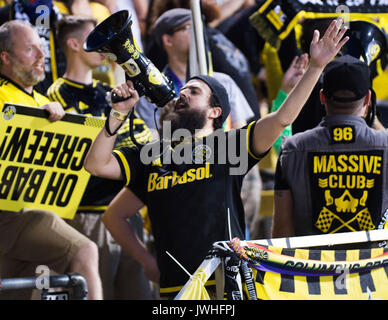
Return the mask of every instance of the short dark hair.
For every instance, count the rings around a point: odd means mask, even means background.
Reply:
[[[60,48],[66,53],[67,47],[66,43],[69,38],[78,34],[83,31],[85,27],[88,23],[92,23],[95,27],[97,24],[97,20],[93,18],[89,17],[79,16],[65,15],[62,19],[58,21],[57,28],[57,36],[59,43]]]

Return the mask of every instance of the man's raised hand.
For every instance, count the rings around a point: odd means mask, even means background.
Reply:
[[[115,93],[115,94],[119,96],[119,97],[126,98],[126,100],[119,102],[113,104],[114,109],[120,112],[124,113],[128,113],[135,105],[138,102],[139,98],[138,92],[136,91],[132,82],[133,81],[127,80],[126,82],[118,86],[111,91]]]
[[[310,62],[311,66],[323,69],[337,54],[342,47],[349,39],[349,37],[343,38],[347,30],[346,26],[341,29],[341,26],[344,24],[342,19],[332,21],[322,38],[320,40],[320,34],[318,30],[315,29],[312,41],[310,47]]]

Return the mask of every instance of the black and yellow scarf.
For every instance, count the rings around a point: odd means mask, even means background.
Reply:
[[[375,23],[381,27],[388,24],[388,3],[383,1],[373,0],[356,1],[350,0],[277,0],[262,0],[260,8],[250,18],[251,23],[257,30],[261,36],[275,48],[279,49],[281,42],[288,36],[300,19],[311,19],[334,18],[343,16],[345,21],[361,20]]]

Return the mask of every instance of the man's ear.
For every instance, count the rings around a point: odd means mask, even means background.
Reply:
[[[372,98],[372,94],[371,90],[368,90],[368,92],[365,97],[364,100],[364,105],[369,106],[371,104]]]
[[[75,38],[69,38],[66,40],[66,44],[68,48],[74,51],[78,52],[82,47],[80,45],[79,41]]]
[[[222,115],[222,111],[221,107],[215,106],[217,107],[211,107],[209,110],[210,114],[209,112],[209,118],[214,119],[215,119],[221,116]]]
[[[320,101],[322,105],[325,105],[326,101],[326,98],[323,93],[323,91],[321,88],[320,93]]]
[[[372,95],[371,90],[368,90],[368,92],[364,99],[363,106],[363,110],[362,112],[364,117],[366,117],[368,113],[370,108],[371,108],[372,99]]]
[[[3,65],[9,65],[11,63],[10,54],[9,52],[3,51],[0,54],[0,58],[2,66]]]
[[[167,34],[163,34],[161,40],[162,47],[170,47],[172,45],[171,36]]]

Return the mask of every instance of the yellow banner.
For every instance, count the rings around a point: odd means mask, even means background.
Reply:
[[[255,281],[257,296],[263,300],[374,300],[388,300],[387,281],[388,267],[383,265],[380,260],[381,267],[376,268],[368,271],[351,273],[348,268],[337,268],[338,273],[334,276],[302,276],[285,274],[273,272],[265,272],[252,268]],[[268,248],[273,252],[279,254],[293,255],[290,260],[294,258],[307,260],[313,257],[323,264],[330,262],[348,261],[354,264],[361,263],[362,259],[376,259],[386,252],[385,248],[344,250],[319,250],[297,249],[285,249],[273,247]]]
[[[18,211],[24,208],[45,209],[56,213],[63,218],[72,219],[78,207],[90,177],[83,167],[85,157],[94,139],[104,124],[103,119],[67,113],[62,120],[54,122],[47,121],[48,114],[44,109],[18,105],[4,104],[0,117],[0,210]]]

